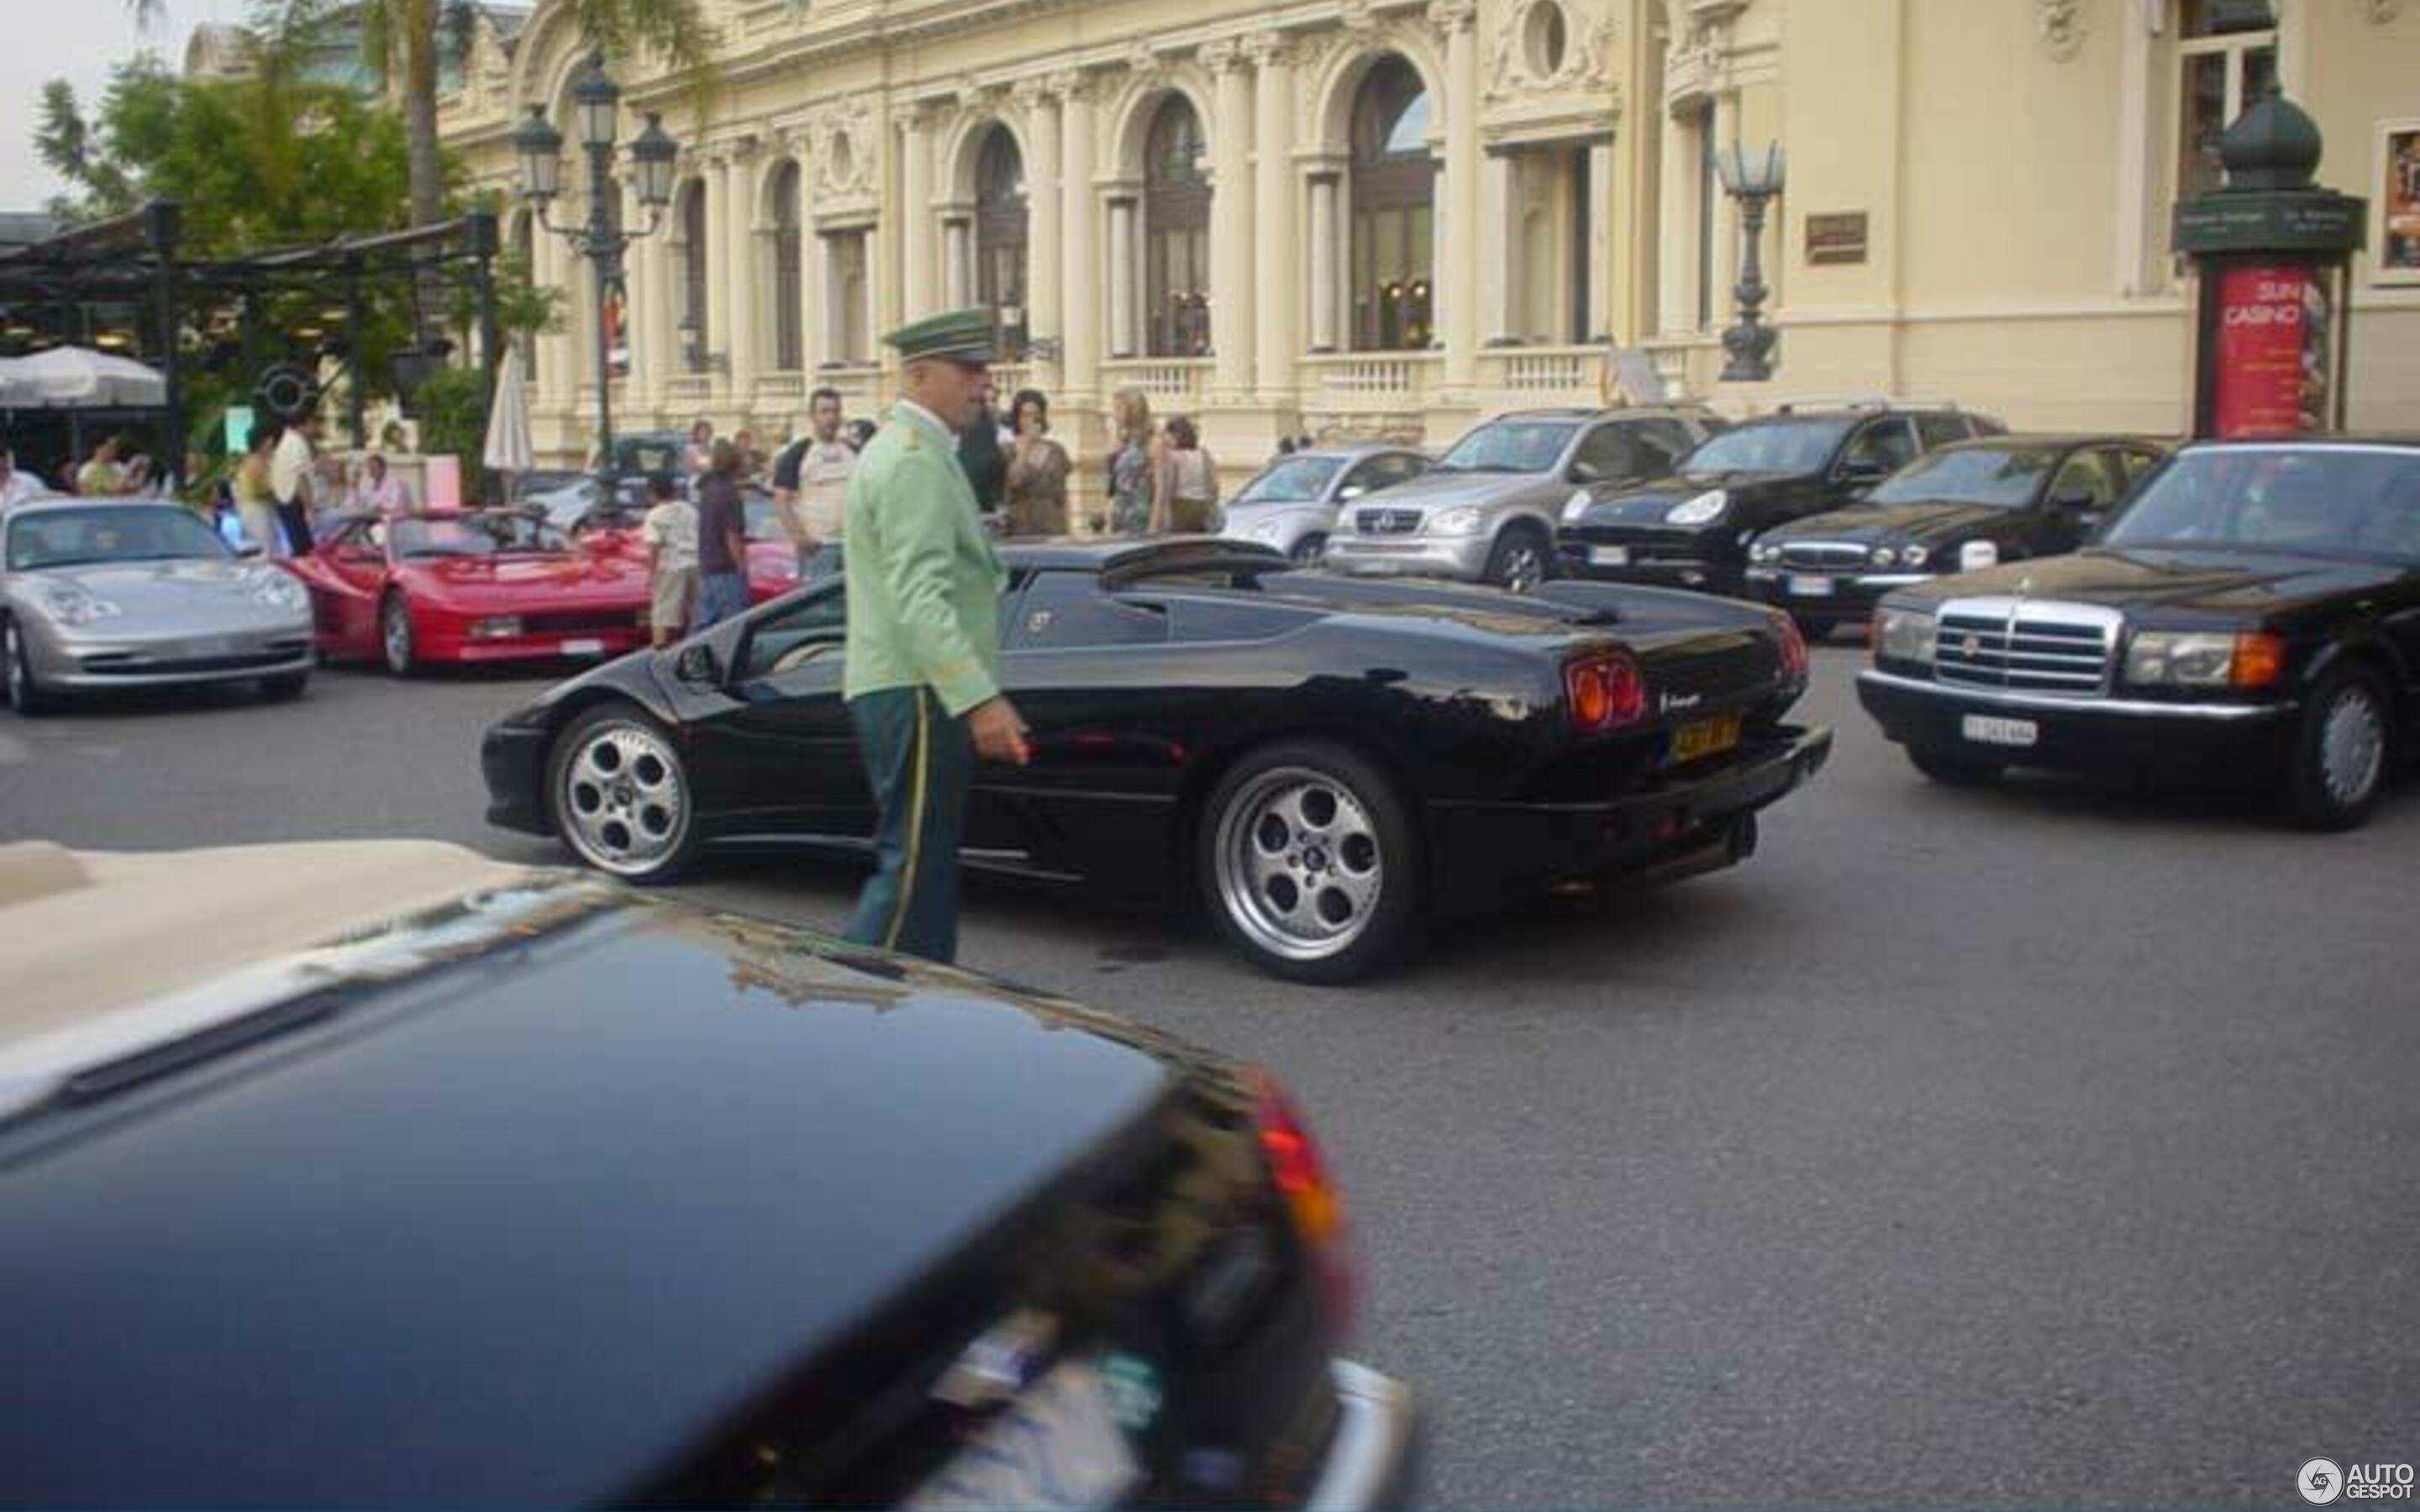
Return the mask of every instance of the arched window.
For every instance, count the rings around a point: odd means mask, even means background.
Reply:
[[[705,372],[708,365],[708,237],[705,184],[693,180],[682,191],[678,224],[682,240],[683,294],[679,335],[686,371],[693,373]]]
[[[1145,279],[1148,354],[1156,357],[1197,357],[1209,350],[1208,259],[1211,188],[1202,165],[1204,154],[1201,122],[1191,103],[1182,96],[1171,96],[1158,109],[1146,138],[1144,175]]]
[[[1021,153],[1008,130],[996,126],[989,131],[977,161],[975,229],[978,301],[995,312],[1002,343],[1010,355],[1022,353],[1026,341],[1028,196]]]
[[[1351,291],[1354,347],[1361,350],[1407,350],[1428,348],[1433,335],[1434,206],[1435,168],[1427,142],[1432,124],[1432,101],[1416,69],[1400,55],[1389,55],[1373,66],[1357,92],[1351,120]]]
[[[772,268],[775,325],[775,370],[797,373],[804,369],[801,274],[802,252],[799,203],[800,171],[796,162],[784,162],[776,172],[772,184],[774,229]]]

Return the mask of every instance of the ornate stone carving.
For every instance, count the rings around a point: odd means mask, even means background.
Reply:
[[[2375,23],[2384,23],[2394,21],[2399,14],[2402,8],[2402,0],[2367,0],[2367,13],[2370,21]]]
[[[1223,39],[1204,44],[1199,51],[1198,59],[1204,69],[1215,75],[1235,70],[1246,64],[1245,47],[1239,39]]]
[[[1348,31],[1366,34],[1375,29],[1378,23],[1373,0],[1341,0],[1339,10],[1339,23]]]
[[[1560,0],[1524,0],[1498,12],[1487,91],[1492,99],[1521,93],[1577,89],[1601,89],[1613,84],[1611,65],[1616,33],[1611,16],[1601,17],[1586,30],[1575,29],[1572,5],[1561,4],[1567,35],[1562,59],[1551,71],[1541,72],[1528,41],[1539,8]]]
[[[1475,26],[1477,16],[1477,0],[1431,0],[1426,12],[1429,24],[1441,36],[1450,36],[1453,32],[1470,30]]]
[[[2063,62],[2074,57],[2083,45],[2086,29],[2080,0],[2039,0],[2038,28],[2042,44],[2052,59]]]
[[[1282,33],[1269,32],[1256,34],[1245,39],[1241,44],[1246,55],[1256,69],[1260,69],[1295,65],[1298,60],[1298,50],[1289,37]]]

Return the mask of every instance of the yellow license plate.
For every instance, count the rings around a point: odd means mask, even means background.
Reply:
[[[1670,758],[1671,764],[1680,764],[1729,750],[1739,745],[1743,720],[1739,714],[1730,714],[1684,725],[1674,731]]]

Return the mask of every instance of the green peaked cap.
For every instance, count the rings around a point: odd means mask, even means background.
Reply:
[[[890,332],[883,340],[898,351],[902,362],[939,359],[964,363],[989,363],[994,348],[994,315],[987,307],[972,307],[928,316]]]

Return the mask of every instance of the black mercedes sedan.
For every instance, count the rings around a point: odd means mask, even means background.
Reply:
[[[0,850],[0,1333],[8,1341],[0,1485],[17,1506],[1371,1506],[1405,1493],[1415,1418],[1404,1387],[1340,1355],[1357,1275],[1341,1197],[1319,1147],[1279,1083],[1099,1011],[1004,983],[856,949],[808,933],[644,897],[594,875],[518,868],[430,841],[364,841],[132,856],[82,855],[34,842]]]
[[[1883,593],[1940,576],[2072,551],[2099,526],[2127,491],[2166,454],[2150,440],[2090,436],[2004,436],[1957,443],[1919,457],[1848,506],[1788,523],[1758,536],[1750,548],[1747,584],[1753,595],[1789,610],[1811,638],[1842,625],[1864,625]]]
[[[1668,880],[1737,863],[1755,849],[1758,811],[1809,779],[1828,755],[1831,734],[1786,721],[1807,679],[1805,643],[1787,617],[1768,609],[1654,590],[1550,583],[1542,594],[1306,571],[1270,548],[1212,539],[1012,546],[1001,680],[1037,736],[1031,766],[978,768],[965,844],[968,865],[1149,906],[1198,896],[1232,943],[1264,969],[1306,981],[1344,982],[1376,972],[1413,945],[1422,920],[1511,907],[1549,886],[1602,879]],[[868,853],[874,807],[842,692],[845,580],[805,588],[664,653],[634,656],[556,687],[488,731],[481,752],[494,825],[559,837],[581,860],[634,881],[673,877],[712,843],[776,840]]]
[[[1746,574],[1752,539],[1788,522],[1845,506],[1912,460],[1940,446],[2005,430],[1996,421],[1945,406],[1914,406],[1874,401],[1825,408],[1788,405],[1715,436],[1682,459],[1675,477],[1649,486],[1590,486],[1573,495],[1564,506],[1555,571],[1562,577],[1689,589],[1751,597]]]
[[[2334,439],[2209,442],[2186,447],[2151,474],[2088,549],[1891,592],[1875,611],[1873,666],[1858,679],[1862,703],[1926,775],[1952,784],[1989,780],[2011,766],[2130,769],[2157,775],[2229,777],[2271,785],[2294,818],[2314,828],[2347,829],[2367,818],[2420,727],[2420,440]]]

